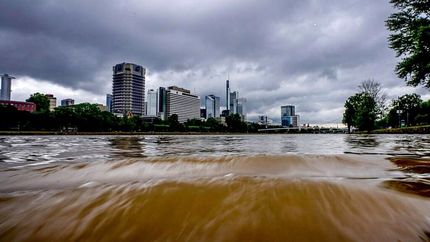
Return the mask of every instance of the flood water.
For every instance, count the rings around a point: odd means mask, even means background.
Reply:
[[[430,241],[430,135],[401,135],[287,134],[281,135],[148,136],[0,136],[0,241]]]

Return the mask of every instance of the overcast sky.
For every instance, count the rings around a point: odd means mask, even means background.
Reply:
[[[117,63],[132,62],[147,67],[146,89],[174,85],[189,89],[202,97],[209,94],[220,95],[223,103],[225,98],[225,79],[230,76],[232,90],[236,90],[248,100],[247,110],[250,120],[263,113],[276,120],[280,120],[280,105],[294,104],[304,123],[337,123],[341,121],[345,99],[359,90],[357,86],[364,80],[371,78],[381,82],[389,99],[408,93],[416,92],[429,99],[429,91],[423,88],[406,87],[403,80],[397,78],[393,71],[397,60],[393,51],[388,48],[387,37],[388,33],[383,23],[393,11],[387,0],[279,0],[275,1],[253,0],[177,0],[173,1],[131,0],[126,1],[88,0],[59,1],[55,0],[1,0],[0,5],[0,73],[8,73],[17,77],[12,86],[12,99],[24,100],[33,92],[53,93],[59,99],[72,98],[79,102],[105,103],[105,94],[111,92],[112,66]]]

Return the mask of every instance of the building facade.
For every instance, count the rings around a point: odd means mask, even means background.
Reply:
[[[158,114],[157,109],[158,105],[158,94],[157,90],[151,89],[149,89],[147,93],[147,98],[146,115],[148,116],[152,116],[156,117]]]
[[[106,94],[106,111],[111,112],[112,112],[112,101],[113,99],[112,94]]]
[[[166,112],[167,94],[167,89],[163,87],[159,87],[158,92],[158,97],[157,110],[157,114],[160,119],[165,120],[166,118]]]
[[[281,106],[281,123],[283,127],[298,127],[299,125],[299,115],[296,115],[295,110],[295,106],[291,105],[287,105],[285,106]]]
[[[239,97],[239,92],[235,91],[230,93],[229,104],[229,114],[236,114],[237,112],[237,100]]]
[[[163,117],[159,116],[164,120],[168,119],[171,115],[176,114],[180,123],[184,123],[188,120],[200,118],[200,99],[198,96],[191,94],[189,90],[181,88],[175,86],[171,86],[166,89],[161,89],[161,92],[159,94],[159,104],[162,106],[158,109],[163,111],[160,114],[163,114]]]
[[[17,110],[22,111],[35,112],[36,110],[36,104],[31,102],[22,102],[16,101],[0,100],[0,105],[7,106],[12,106],[16,108]]]
[[[145,113],[145,109],[144,105],[145,99],[145,78],[146,70],[142,66],[130,63],[122,63],[114,66],[113,69],[113,78],[112,101],[112,112],[117,114],[124,115],[130,115],[143,116]]]
[[[214,96],[216,95],[209,95],[205,97],[205,102],[206,114],[205,118],[215,118],[220,117],[220,97]]]
[[[57,98],[52,94],[47,94],[45,95],[49,100],[49,109],[50,111],[54,111],[54,110],[57,106]]]
[[[229,80],[226,80],[226,97],[225,104],[227,112],[230,110],[230,89]]]
[[[8,75],[9,74],[5,74],[1,76],[1,87],[0,96],[0,100],[4,100],[8,101],[11,100],[11,80],[16,78]]]
[[[70,106],[74,105],[74,100],[72,99],[64,99],[62,100],[61,101],[61,106]]]
[[[246,119],[246,107],[247,99],[245,98],[237,98],[236,101],[236,113],[240,115],[242,119],[242,121],[245,121]]]

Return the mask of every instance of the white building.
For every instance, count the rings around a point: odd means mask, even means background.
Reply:
[[[166,89],[160,89],[164,93],[159,93],[159,95],[165,97],[163,100],[161,109],[165,111],[163,119],[167,119],[174,114],[178,115],[178,120],[181,124],[188,120],[195,119],[200,119],[200,99],[198,96],[191,94],[189,90],[181,88],[175,86],[171,86]]]
[[[11,80],[16,78],[8,75],[9,74],[5,74],[1,76],[1,89],[0,100],[4,100],[9,101],[11,100]]]
[[[147,102],[146,109],[146,115],[148,116],[152,116],[154,117],[158,115],[157,111],[158,99],[158,93],[157,91],[153,89],[149,89],[147,93],[147,97],[146,98]]]

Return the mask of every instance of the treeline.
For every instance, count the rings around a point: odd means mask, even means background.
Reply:
[[[345,111],[343,115],[343,121],[348,127],[349,132],[353,127],[361,131],[371,131],[377,129],[395,128],[425,125],[430,125],[430,100],[425,101],[417,94],[406,94],[395,99],[387,107],[386,102],[386,96],[382,93],[382,89],[380,84],[372,80],[363,82],[359,87],[361,91],[348,98],[345,103]]]
[[[66,107],[57,107],[54,111],[40,110],[32,113],[25,111],[18,111],[14,106],[6,106],[0,105],[0,130],[7,131],[13,130],[18,131],[58,131],[66,133],[81,132],[113,132],[117,131],[128,132],[222,132],[256,132],[261,127],[256,124],[248,124],[242,121],[239,115],[233,115],[226,117],[226,125],[222,124],[215,119],[210,118],[206,121],[196,120],[190,120],[183,124],[178,122],[178,116],[174,114],[166,120],[156,118],[147,123],[143,118],[135,116],[129,117],[118,117],[109,112],[101,111],[95,104],[84,103]]]

